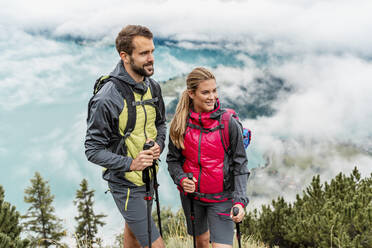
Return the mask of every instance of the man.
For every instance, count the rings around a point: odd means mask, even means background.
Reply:
[[[116,39],[116,48],[121,59],[112,72],[108,80],[90,101],[89,108],[85,146],[85,152],[89,161],[105,167],[103,178],[108,181],[109,187],[118,208],[125,220],[124,237],[124,247],[149,247],[147,211],[146,191],[142,176],[143,169],[150,167],[154,160],[158,159],[164,147],[166,131],[164,103],[162,99],[160,85],[150,78],[154,71],[154,50],[153,35],[148,28],[137,25],[128,25],[121,30]],[[161,248],[165,245],[151,217],[151,242],[153,248]],[[155,141],[155,145],[150,150],[143,150],[144,144],[150,141]],[[136,121],[131,130],[124,131],[131,121]],[[131,89],[129,94],[123,94],[122,87]],[[134,115],[131,109],[135,110]]]

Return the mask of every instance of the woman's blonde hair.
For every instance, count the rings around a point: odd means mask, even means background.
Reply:
[[[193,69],[187,77],[186,82],[187,89],[182,92],[181,98],[177,105],[175,114],[171,122],[170,127],[170,137],[175,146],[179,149],[184,149],[184,136],[186,129],[186,123],[190,108],[192,105],[192,99],[190,99],[188,92],[189,91],[195,92],[201,82],[211,79],[215,79],[214,75],[210,71],[202,67],[198,67]]]

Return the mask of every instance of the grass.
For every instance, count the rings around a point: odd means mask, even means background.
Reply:
[[[163,236],[165,243],[165,247],[178,248],[184,248],[193,247],[193,240],[192,236],[188,235],[186,229],[186,222],[185,217],[182,210],[179,210],[174,216],[173,213],[171,218],[167,218],[163,217],[164,222],[164,226],[167,226],[167,232]],[[242,248],[267,248],[264,244],[256,241],[252,236],[247,237],[242,234]],[[234,244],[233,248],[238,248],[238,242],[236,239],[236,235],[234,235]],[[163,213],[167,213],[166,209]]]
[[[176,228],[170,230],[174,230],[164,237],[165,239],[165,246],[173,248],[182,248],[193,247],[193,240],[192,236],[186,234],[186,228],[184,225],[180,225]],[[80,237],[74,234],[75,239],[77,248],[95,248],[99,247],[106,248],[122,248],[122,242],[116,244],[111,246],[102,246],[99,244],[94,244],[91,242],[87,242]],[[257,241],[251,236],[247,237],[243,235],[241,240],[242,244],[242,248],[269,248],[266,246],[261,242]],[[64,248],[69,247],[65,244],[62,244],[55,241],[51,241],[52,245],[59,248]],[[238,248],[238,242],[234,234],[233,248]],[[117,238],[118,240],[122,240],[122,233]]]
[[[192,236],[187,235],[189,236],[185,237],[175,236],[167,237],[169,238],[165,241],[166,243],[166,247],[178,248],[193,247],[193,241]],[[269,246],[265,246],[263,243],[255,241],[252,237],[248,237],[242,236],[242,248],[266,248]],[[235,235],[234,239],[233,248],[238,248],[238,243]]]

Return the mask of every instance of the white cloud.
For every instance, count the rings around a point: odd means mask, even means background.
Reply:
[[[307,56],[301,61],[292,61],[273,68],[274,73],[288,81],[295,89],[294,94],[285,99],[280,103],[278,103],[279,112],[272,120],[262,120],[262,122],[269,121],[278,126],[276,132],[285,135],[291,136],[304,135],[310,138],[320,139],[333,138],[344,141],[349,139],[356,140],[366,137],[370,134],[370,129],[367,127],[372,125],[372,105],[370,95],[372,92],[372,85],[369,80],[372,76],[372,64],[355,57],[347,56],[320,56]]]
[[[108,73],[111,69],[117,58],[113,51],[108,51],[103,47],[98,47],[94,46],[86,47],[73,43],[62,42],[38,35],[33,36],[23,30],[12,27],[5,27],[0,24],[0,30],[6,39],[0,38],[0,108],[8,111],[30,103],[45,105],[55,103],[64,103],[77,100],[73,99],[73,94],[78,94],[86,98],[91,95],[91,89],[93,88],[94,80],[102,73]],[[85,87],[87,80],[91,80],[89,91]],[[111,56],[115,55],[115,59]]]
[[[150,27],[157,36],[186,40],[214,41],[218,40],[229,41],[238,41],[248,45],[245,41],[253,39],[257,43],[269,44],[273,48],[290,53],[297,50],[306,51],[310,50],[315,51],[353,51],[365,56],[372,53],[370,45],[372,40],[372,33],[367,31],[372,30],[372,24],[369,17],[372,4],[369,0],[347,1],[277,1],[273,0],[251,1],[221,1],[213,0],[199,1],[195,0],[187,1],[140,1],[125,4],[121,1],[111,1],[110,4],[99,1],[65,1],[63,6],[57,3],[39,0],[29,3],[17,0],[7,4],[7,8],[2,8],[1,15],[4,20],[10,24],[16,24],[28,30],[33,30],[37,31],[50,30],[53,35],[60,36],[69,35],[96,39],[105,36],[114,37],[122,26],[132,23],[146,25]]]
[[[342,142],[351,141],[355,144],[366,142],[368,137],[371,133],[372,119],[372,101],[370,97],[372,90],[372,85],[369,81],[372,77],[372,63],[350,55],[344,56],[324,55],[307,55],[285,61],[281,63],[269,63],[262,68],[248,60],[248,66],[241,68],[235,68],[220,66],[212,70],[216,76],[217,81],[224,85],[222,95],[227,95],[236,99],[243,96],[240,87],[244,87],[252,97],[261,90],[261,85],[253,83],[254,79],[264,77],[267,72],[274,76],[284,80],[285,84],[292,88],[291,92],[281,98],[280,94],[273,106],[277,111],[272,117],[261,117],[256,120],[247,121],[249,126],[262,137],[267,137],[270,141],[271,137],[298,137],[319,140],[336,140]]]
[[[36,38],[17,30],[13,33],[9,30],[3,30],[0,25],[0,30],[5,32],[8,40],[3,43],[10,45],[10,47],[2,47],[0,70],[2,77],[0,87],[1,91],[0,106],[5,109],[10,109],[22,105],[31,101],[39,103],[50,103],[54,101],[54,98],[58,96],[57,92],[70,92],[69,85],[71,82],[68,76],[61,71],[62,66],[74,63],[74,57],[64,51],[64,47],[59,45],[54,41],[48,40],[41,37]],[[17,43],[12,47],[12,42]],[[19,43],[20,41],[25,43]]]
[[[163,51],[165,52],[159,54],[157,58],[156,65],[155,64],[156,68],[157,79],[160,75],[174,75],[174,72],[177,72],[177,76],[178,75],[191,71],[190,70],[195,66],[193,65],[178,59],[172,55],[167,51]],[[168,80],[170,78],[164,78],[164,80]]]

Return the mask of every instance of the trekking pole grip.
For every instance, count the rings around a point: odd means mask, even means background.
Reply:
[[[193,173],[186,173],[188,179],[191,180],[193,179]]]
[[[154,141],[149,141],[149,142],[144,144],[143,149],[144,150],[148,150],[152,148],[155,144]]]
[[[146,192],[150,192],[150,172],[148,167],[144,169],[142,173],[142,180],[146,185]],[[144,144],[143,149],[143,150],[147,150],[151,149],[154,145],[155,143],[152,141],[149,142]]]
[[[239,213],[239,208],[237,207],[233,207],[233,216],[237,216]],[[237,224],[241,223],[241,220],[239,223],[235,223]]]
[[[193,178],[193,173],[186,173],[187,178],[190,180],[194,179]],[[195,195],[192,193],[188,193],[190,197],[193,197]]]
[[[239,212],[239,208],[237,207],[233,207],[233,216],[237,216]]]

